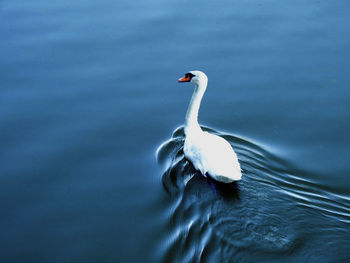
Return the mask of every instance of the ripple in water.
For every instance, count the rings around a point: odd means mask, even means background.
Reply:
[[[222,136],[232,144],[239,158],[243,172],[243,177],[241,181],[231,184],[222,184],[200,175],[184,157],[182,148],[184,141],[183,127],[179,127],[173,134],[172,138],[161,145],[157,151],[157,158],[159,163],[165,167],[162,181],[165,189],[172,198],[173,202],[169,207],[168,218],[170,225],[170,232],[160,246],[163,262],[203,262],[278,261],[283,258],[292,261],[310,255],[315,259],[318,255],[324,259],[325,255],[324,249],[319,245],[323,239],[327,240],[332,233],[318,234],[326,226],[330,229],[335,227],[349,233],[350,215],[349,197],[332,193],[320,185],[307,179],[306,172],[295,169],[286,161],[279,158],[259,145],[239,137],[225,134],[221,134],[214,130],[204,127],[203,129]],[[349,253],[342,254],[344,258],[348,257]]]

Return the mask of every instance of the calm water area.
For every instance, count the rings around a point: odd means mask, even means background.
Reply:
[[[350,30],[349,1],[286,0],[211,1],[157,0],[134,1],[118,0],[36,1],[2,0],[0,4],[0,217],[0,262],[250,262],[350,262]],[[228,140],[236,150],[243,172],[243,179],[235,185],[222,186],[199,175],[183,157],[183,122],[193,89],[191,84],[178,84],[176,80],[189,70],[203,70],[210,79],[199,114],[199,120],[203,128]]]

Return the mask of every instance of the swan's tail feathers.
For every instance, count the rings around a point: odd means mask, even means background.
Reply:
[[[215,176],[208,174],[210,177],[217,181],[224,183],[230,183],[241,180],[241,174],[240,176],[230,177],[225,176],[221,175],[213,175]]]
[[[227,177],[218,175],[217,177],[216,175],[216,180],[220,182],[227,183],[231,183],[235,181],[235,180],[232,179]]]

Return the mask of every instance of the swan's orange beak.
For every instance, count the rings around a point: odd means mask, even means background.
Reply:
[[[178,82],[190,82],[191,81],[191,77],[190,76],[186,76],[184,77],[183,77],[179,79],[178,78]]]

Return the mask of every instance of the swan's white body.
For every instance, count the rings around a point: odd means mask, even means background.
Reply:
[[[190,71],[185,77],[179,80],[179,82],[192,82],[196,84],[195,89],[187,112],[184,130],[185,132],[184,155],[192,163],[196,170],[199,170],[204,176],[208,175],[214,179],[221,182],[228,183],[235,181],[240,180],[242,176],[239,162],[235,153],[230,144],[223,138],[203,131],[198,123],[198,113],[201,101],[207,86],[207,77],[203,72],[197,71]]]

